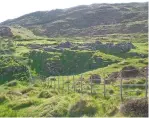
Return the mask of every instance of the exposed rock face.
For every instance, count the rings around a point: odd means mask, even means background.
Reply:
[[[144,98],[140,98],[142,99],[132,99],[125,101],[122,105],[121,103],[120,110],[120,112],[124,115],[122,116],[131,117],[148,117],[148,99]]]
[[[120,49],[121,52],[127,52],[136,47],[131,43],[129,41],[128,43],[122,42],[123,43],[116,44],[115,47],[116,49]]]
[[[0,36],[3,37],[12,37],[13,35],[13,33],[12,33],[10,28],[8,27],[0,27]]]
[[[95,57],[95,61],[98,63],[102,63],[103,59],[100,57]]]
[[[131,66],[127,66],[123,68],[121,72],[121,77],[124,78],[136,77],[140,75],[140,74],[139,70],[135,67]]]
[[[105,84],[109,84],[113,82],[117,82],[116,81],[119,77],[119,72],[114,72],[108,75],[108,78],[105,79]]]
[[[56,47],[58,48],[71,48],[72,46],[72,44],[71,43],[67,41],[68,42],[61,43]]]
[[[120,34],[141,33],[147,33],[148,31],[148,4],[147,2],[145,3],[139,3],[117,4],[94,4],[87,6],[86,5],[81,7],[79,6],[67,9],[61,9],[42,12],[40,11],[36,12],[26,15],[20,17],[12,20],[8,20],[0,24],[5,25],[19,25],[30,29],[35,33],[33,34],[41,35],[45,35],[49,37],[54,37],[63,36],[61,37],[69,36],[73,37],[80,36],[78,37],[85,36],[95,36],[99,35],[116,34]],[[127,24],[131,24],[132,25],[127,25]]]
[[[129,51],[134,48],[136,47],[131,43],[129,42],[124,42],[116,44],[110,43],[103,44],[99,41],[95,41],[97,42],[89,43],[85,43],[81,45],[79,45],[77,49],[92,50],[98,50],[108,53],[124,53]]]
[[[100,75],[94,74],[90,76],[89,80],[94,83],[101,83],[101,77],[99,76]]]
[[[7,94],[12,95],[21,96],[23,94],[19,91],[8,91]]]
[[[131,56],[134,56],[142,58],[147,58],[149,56],[146,54],[140,54],[136,52],[130,52]]]

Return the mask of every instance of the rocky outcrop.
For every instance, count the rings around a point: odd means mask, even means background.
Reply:
[[[56,47],[58,48],[71,48],[72,46],[72,45],[68,40],[67,42],[61,43]]]
[[[116,81],[119,77],[119,72],[112,72],[114,73],[109,74],[107,78],[105,78],[105,84],[110,84],[111,83],[116,82]]]
[[[3,37],[13,37],[13,33],[12,33],[10,28],[8,27],[0,27],[0,36]]]
[[[128,78],[140,76],[140,72],[136,67],[132,66],[127,66],[123,68],[122,67],[121,73],[121,77],[124,78]]]
[[[97,42],[90,43],[86,43],[79,45],[78,46],[76,49],[87,50],[98,50],[102,51],[106,53],[124,53],[129,51],[134,48],[136,47],[130,42],[123,42],[116,44],[112,43],[108,43],[104,44],[99,41],[95,41]]]
[[[139,3],[117,4],[97,4],[86,6],[81,7],[79,6],[67,9],[62,9],[47,11],[43,12],[39,11],[10,20],[4,21],[6,22],[1,23],[1,25],[19,25],[30,29],[32,30],[34,34],[42,36],[55,37],[60,37],[58,36],[67,37],[65,36],[71,37],[94,36],[112,34],[121,34],[142,33],[147,33],[148,31],[148,4],[147,2],[145,3]]]
[[[94,74],[89,77],[89,81],[93,83],[101,83],[101,78],[98,74]]]

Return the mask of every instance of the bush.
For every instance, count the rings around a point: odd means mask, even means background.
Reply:
[[[38,110],[42,112],[39,112],[39,115],[36,116],[45,117],[66,117],[68,112],[68,107],[70,103],[73,99],[71,97],[61,96],[54,96],[52,97],[45,103],[40,106]]]
[[[130,100],[126,102],[122,105],[122,106],[120,110],[121,112],[124,116],[137,117],[147,117],[148,115],[148,100],[144,98],[140,99]]]
[[[48,98],[52,97],[52,94],[47,91],[42,91],[39,95],[38,97],[41,98]]]
[[[114,92],[114,90],[110,89],[109,92],[111,94],[115,93]]]
[[[69,116],[73,117],[77,117],[84,116],[84,115],[91,116],[95,115],[95,114],[97,111],[97,107],[93,102],[92,100],[85,100],[81,99],[81,100],[77,102],[73,105],[70,107],[69,112]]]
[[[8,83],[7,82],[7,86],[12,87],[13,86],[17,86],[18,82],[17,84],[17,81],[12,81]]]
[[[0,95],[0,103],[2,103],[8,100],[8,99],[5,95],[1,94]]]
[[[35,99],[36,100],[32,99],[23,99],[23,100],[12,103],[8,105],[10,107],[14,110],[16,110],[24,108],[29,107],[33,105],[38,105],[40,102],[39,101]]]
[[[30,87],[25,89],[24,89],[20,92],[23,94],[27,93],[35,89],[32,88]]]

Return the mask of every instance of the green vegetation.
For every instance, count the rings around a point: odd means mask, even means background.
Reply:
[[[6,25],[5,31],[11,29],[11,32],[5,32],[7,34],[3,34],[4,29],[0,27],[0,117],[126,117],[147,117],[147,109],[148,103],[145,97],[146,95],[147,70],[145,68],[148,64],[148,53],[147,14],[147,3],[131,3],[129,4],[121,4],[103,5],[93,4],[92,7],[82,6],[72,8],[65,10],[55,10],[48,12],[37,12],[29,14],[13,20],[1,23],[0,25]],[[136,77],[131,76],[127,73],[127,78],[122,77],[123,69],[130,66],[135,68]],[[123,78],[121,87],[123,98],[120,97],[120,78]],[[10,37],[5,37],[9,34],[14,34]],[[132,84],[137,84],[136,86],[132,86]],[[131,70],[130,75],[134,72]]]

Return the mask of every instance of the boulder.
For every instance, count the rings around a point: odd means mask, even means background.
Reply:
[[[10,28],[8,27],[3,27],[5,26],[1,27],[0,28],[0,36],[3,37],[13,37],[13,33],[12,33]]]
[[[98,74],[94,74],[89,77],[89,81],[95,83],[101,83],[101,78]]]
[[[103,44],[99,41],[95,41],[95,44]]]
[[[95,57],[95,61],[98,63],[102,63],[103,59],[100,57]]]
[[[132,66],[127,66],[123,68],[122,67],[121,74],[122,79],[123,78],[127,78],[136,77],[140,75],[140,73],[138,69],[136,67]]]
[[[105,80],[105,84],[109,84],[113,82],[117,82],[116,81],[119,77],[119,72],[114,72],[110,74],[109,74],[107,78]]]
[[[61,47],[62,48],[71,48],[72,46],[72,45],[68,40],[67,42],[61,43],[56,47],[59,48]]]
[[[131,43],[129,41],[128,43],[124,42],[120,43],[119,43],[115,45],[115,48],[118,48],[116,49],[121,51],[119,52],[127,52],[136,47]]]
[[[43,47],[39,44],[28,44],[27,46],[32,49],[38,49]]]
[[[128,117],[148,117],[148,99],[144,98],[140,98],[142,99],[132,99],[125,101],[122,105],[121,103],[120,110],[120,114],[121,112],[123,116]]]
[[[56,79],[57,78],[53,77],[48,78],[52,81],[56,81]]]
[[[8,91],[7,94],[12,95],[21,96],[23,94],[19,91]]]

